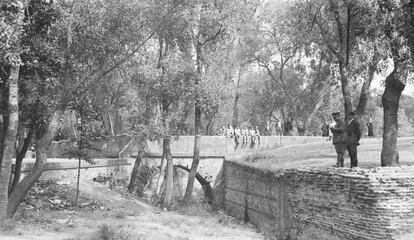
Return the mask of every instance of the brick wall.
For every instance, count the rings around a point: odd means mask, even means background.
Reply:
[[[226,161],[224,167],[225,196],[224,205],[228,213],[241,219],[246,219],[262,228],[270,239],[316,239],[320,240],[345,239],[398,239],[402,235],[414,229],[414,167],[394,168],[360,169],[315,169],[289,170],[277,172],[259,169],[232,162]]]

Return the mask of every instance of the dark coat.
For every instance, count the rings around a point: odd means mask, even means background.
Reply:
[[[345,143],[346,141],[346,124],[344,120],[343,119],[339,119],[331,130],[333,134],[333,136],[332,140],[333,144],[340,143]]]
[[[355,117],[351,122],[347,124],[346,131],[347,136],[346,140],[346,144],[349,145],[350,145],[354,144],[359,145],[359,141],[361,136],[360,125],[357,119]]]

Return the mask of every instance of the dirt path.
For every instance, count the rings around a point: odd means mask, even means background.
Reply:
[[[128,240],[136,239],[143,240],[161,240],[165,239],[180,240],[191,239],[210,240],[220,239],[227,240],[232,239],[243,240],[264,239],[262,235],[249,225],[239,224],[233,219],[223,214],[201,211],[202,216],[183,215],[176,212],[163,212],[135,199],[122,196],[118,193],[110,190],[106,185],[85,180],[81,182],[81,191],[89,197],[99,200],[104,203],[104,209],[93,211],[53,211],[40,213],[27,222],[21,222],[17,219],[9,224],[17,224],[16,228],[10,225],[10,231],[0,232],[0,240],[73,240],[106,239],[102,237],[99,238],[99,234],[114,235],[113,239]]]

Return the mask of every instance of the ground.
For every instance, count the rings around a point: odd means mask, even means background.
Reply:
[[[85,178],[81,183],[82,194],[79,203],[82,207],[78,209],[71,206],[67,207],[66,197],[70,194],[74,197],[73,183],[71,183],[72,191],[68,193],[63,193],[62,189],[67,189],[69,185],[53,185],[53,191],[46,190],[49,195],[60,195],[55,197],[48,196],[47,200],[40,203],[29,199],[30,204],[23,204],[13,220],[3,226],[0,232],[0,239],[5,240],[99,240],[135,240],[170,239],[174,240],[197,239],[204,240],[223,239],[237,239],[244,240],[263,239],[263,236],[248,224],[237,221],[221,212],[213,212],[204,204],[194,204],[188,208],[180,208],[176,211],[162,211],[119,191],[111,191],[107,185],[90,181]],[[42,189],[38,190],[38,197],[46,192]],[[36,210],[36,205],[43,205],[40,210]]]
[[[62,189],[68,189],[63,181],[62,186],[44,201],[47,207],[40,207],[40,211],[28,204],[24,204],[11,222],[4,225],[0,232],[0,239],[9,240],[97,240],[104,239],[113,240],[117,239],[124,240],[138,239],[142,240],[169,239],[177,240],[186,239],[238,239],[243,240],[264,239],[264,237],[251,226],[235,220],[222,213],[209,211],[205,205],[201,204],[168,212],[162,211],[119,191],[110,190],[107,185],[90,181],[87,177],[81,179],[81,209],[76,209],[72,206],[66,207],[66,202],[54,199],[52,195],[64,195]],[[333,145],[328,141],[324,141],[321,137],[322,142],[292,146],[283,146],[276,149],[262,151],[254,153],[247,158],[242,156],[227,156],[235,161],[242,161],[246,164],[261,168],[277,170],[281,169],[310,167],[321,168],[328,167],[336,163],[336,155]],[[363,139],[358,149],[359,166],[365,168],[380,167],[381,139],[373,138],[371,139]],[[398,142],[401,165],[414,165],[414,138],[401,138]],[[349,156],[345,161],[349,167]],[[73,192],[65,193],[73,196]],[[414,239],[412,237],[402,239]],[[72,187],[75,183],[70,183]]]
[[[322,141],[319,143],[314,143],[299,145],[283,146],[276,149],[265,150],[251,154],[249,157],[238,155],[231,156],[229,157],[235,161],[242,161],[246,164],[261,168],[276,170],[297,168],[312,167],[319,168],[330,167],[336,163],[336,153],[334,147],[330,141]],[[367,138],[361,140],[358,149],[358,166],[364,168],[381,167],[381,162],[380,158],[381,152],[382,140],[378,138]],[[400,158],[400,165],[414,165],[414,138],[399,138],[398,141],[397,146]],[[345,167],[350,167],[350,161],[348,156],[345,157]]]

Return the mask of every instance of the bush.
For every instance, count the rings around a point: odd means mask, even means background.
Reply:
[[[118,231],[116,231],[113,227],[106,225],[108,224],[104,224],[100,226],[97,232],[92,236],[91,240],[128,240],[130,239],[130,235],[122,230]]]

